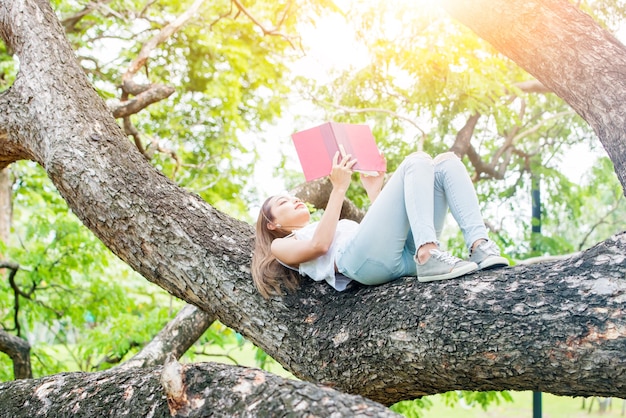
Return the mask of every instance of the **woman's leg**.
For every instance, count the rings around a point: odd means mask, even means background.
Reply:
[[[439,155],[435,158],[434,213],[434,223],[439,237],[441,233],[448,207],[462,231],[467,248],[470,250],[474,242],[480,239],[488,239],[488,234],[480,210],[478,199],[473,184],[465,167],[459,158],[452,151]]]
[[[414,153],[406,158],[389,180],[363,219],[358,232],[351,242],[337,256],[337,265],[340,272],[351,278],[364,284],[379,284],[407,275],[416,276],[416,267],[414,256],[420,245],[430,242],[436,242],[436,235],[433,223],[434,173],[432,158],[427,153]],[[418,214],[411,217],[407,214]]]
[[[454,218],[459,225],[463,234],[466,246],[470,254],[470,261],[476,262],[480,269],[508,266],[510,262],[505,258],[500,256],[500,251],[493,241],[488,240],[488,233],[483,220],[474,186],[461,160],[454,154],[450,152],[439,155],[435,159],[435,211],[434,223],[439,239],[447,211],[448,205]]]

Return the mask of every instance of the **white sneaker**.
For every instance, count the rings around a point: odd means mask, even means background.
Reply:
[[[469,260],[475,262],[481,270],[486,269],[491,269],[510,266],[510,264],[508,260],[500,255],[499,247],[491,240],[487,240],[479,245],[470,253]]]
[[[460,259],[446,252],[435,249],[430,250],[431,257],[423,264],[416,263],[417,267],[417,277],[420,282],[426,282],[456,278],[477,270],[478,266],[476,263]]]

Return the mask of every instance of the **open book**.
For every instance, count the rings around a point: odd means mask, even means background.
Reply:
[[[307,182],[312,180],[326,176],[330,174],[335,153],[340,150],[340,146],[357,161],[353,169],[369,175],[376,175],[380,172],[386,171],[386,163],[379,151],[371,131],[368,125],[328,122],[321,125],[292,134],[292,138]]]

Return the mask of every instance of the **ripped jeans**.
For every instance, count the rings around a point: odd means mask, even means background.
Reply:
[[[448,207],[462,232],[468,251],[476,240],[487,237],[487,231],[481,214],[475,189],[464,165],[456,155],[450,152],[442,154],[433,159],[423,151],[408,156],[396,170],[364,217],[355,236],[336,253],[336,264],[339,272],[352,279],[366,285],[381,284],[405,276],[416,276],[415,252],[422,244],[437,243],[443,228]]]

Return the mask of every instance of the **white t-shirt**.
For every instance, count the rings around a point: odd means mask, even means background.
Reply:
[[[328,252],[318,258],[299,264],[299,274],[307,276],[316,281],[320,281],[324,280],[338,291],[343,291],[351,280],[345,276],[335,272],[335,260],[337,251],[341,249],[352,239],[358,228],[359,224],[351,220],[343,219],[338,222],[334,237]],[[319,223],[320,222],[314,222],[299,230],[294,231],[295,238],[299,240],[311,240]]]

